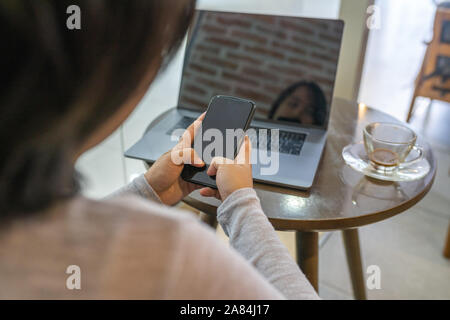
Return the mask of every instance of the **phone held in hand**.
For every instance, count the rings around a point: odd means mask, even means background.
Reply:
[[[249,126],[255,111],[255,104],[251,101],[236,97],[217,95],[210,100],[201,128],[195,135],[193,148],[206,164],[204,167],[200,168],[189,165],[184,166],[181,176],[184,180],[197,184],[218,189],[215,180],[215,176],[209,176],[207,172],[209,165],[214,157],[223,157],[233,160],[236,156],[244,139],[245,133]]]

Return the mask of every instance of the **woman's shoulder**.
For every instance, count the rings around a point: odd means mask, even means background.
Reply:
[[[73,216],[78,221],[82,222],[84,230],[90,230],[95,233],[100,228],[103,232],[106,241],[125,242],[132,238],[133,241],[140,242],[134,245],[144,245],[157,242],[162,247],[168,248],[175,245],[180,240],[179,238],[186,234],[186,230],[194,229],[201,223],[193,212],[167,206],[133,195],[126,195],[100,200],[94,200],[85,198],[81,198],[77,200],[81,204],[73,213],[67,212],[67,219],[71,220]],[[68,224],[75,225],[75,223],[67,221]]]
[[[83,199],[88,205],[88,214],[111,214],[120,220],[128,218],[150,220],[162,220],[176,224],[196,221],[196,215],[192,212],[180,209],[176,207],[172,207],[143,198],[132,194],[127,194],[119,196],[100,200]]]
[[[106,220],[110,223],[117,224],[121,224],[125,223],[130,224],[141,223],[148,227],[179,227],[187,223],[197,223],[198,220],[193,212],[179,209],[175,207],[170,207],[163,204],[148,200],[131,194],[97,200],[82,197],[73,200],[66,213],[69,219],[75,215],[79,220],[84,218],[88,221]]]

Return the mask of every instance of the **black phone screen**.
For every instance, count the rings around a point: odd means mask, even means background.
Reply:
[[[215,177],[208,176],[206,172],[213,157],[225,157],[234,159],[239,149],[243,139],[243,134],[238,133],[247,130],[253,116],[255,108],[255,104],[251,101],[239,98],[227,96],[216,96],[211,99],[204,119],[202,123],[201,134],[197,134],[194,140],[194,148],[198,154],[206,164],[203,168],[199,168],[189,165],[185,165],[181,175],[183,179],[198,184],[216,188]],[[231,131],[238,134],[230,135]],[[242,131],[235,131],[238,129],[242,129]]]

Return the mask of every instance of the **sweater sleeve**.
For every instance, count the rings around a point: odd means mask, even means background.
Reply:
[[[106,199],[126,195],[133,194],[138,196],[144,198],[151,200],[155,202],[162,203],[162,202],[157,194],[149,184],[145,177],[143,173],[128,184],[117,190],[111,194],[106,197]]]
[[[218,221],[230,239],[230,244],[248,261],[253,264],[260,273],[276,288],[288,299],[319,299],[317,294],[298,266],[291,257],[287,249],[282,243],[278,237],[273,227],[263,212],[258,198],[255,191],[250,188],[244,188],[234,192],[222,203],[218,209],[217,215]]]
[[[166,287],[167,299],[195,299],[260,300],[270,300],[287,299],[272,285],[247,261],[236,251],[218,238],[211,228],[196,221],[192,222],[185,221],[176,231],[177,244],[173,249],[173,258],[166,268],[170,275]]]

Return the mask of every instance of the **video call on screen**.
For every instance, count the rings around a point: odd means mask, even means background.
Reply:
[[[331,103],[343,26],[342,22],[335,20],[312,19],[231,13],[221,13],[204,11],[198,16],[195,29],[190,40],[187,57],[184,66],[179,103],[183,107],[198,110],[205,110],[211,97],[217,95],[230,95],[252,100],[257,106],[255,118],[285,121],[294,124],[321,126],[325,124]]]

